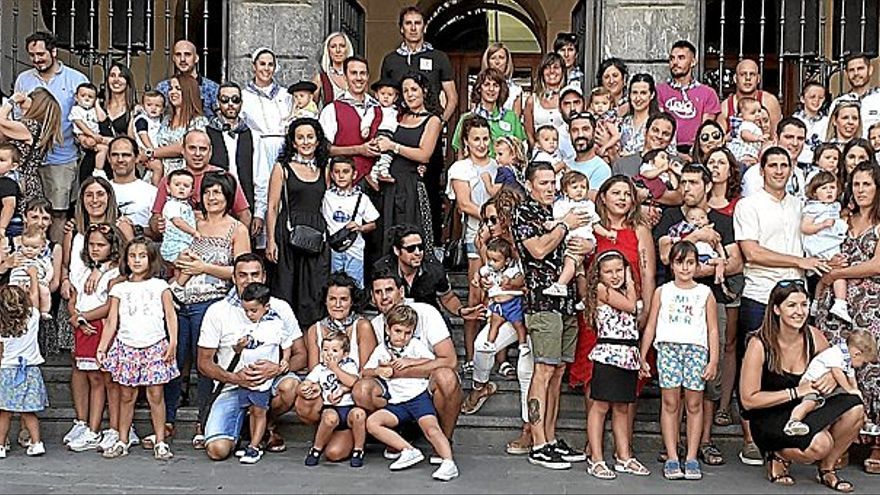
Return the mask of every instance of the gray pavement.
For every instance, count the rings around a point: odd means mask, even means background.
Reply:
[[[166,464],[154,461],[150,453],[135,446],[128,457],[107,461],[94,452],[75,454],[54,444],[43,458],[26,458],[22,449],[14,448],[7,459],[0,461],[0,494],[23,493],[163,493],[167,494],[206,493],[528,493],[782,493],[833,493],[814,481],[815,469],[807,466],[794,466],[793,473],[797,481],[795,488],[776,487],[765,481],[762,468],[745,466],[736,461],[720,467],[704,469],[703,481],[665,481],[659,473],[661,465],[652,461],[655,453],[643,453],[639,456],[654,473],[645,479],[623,474],[616,481],[600,482],[585,474],[585,464],[576,464],[570,471],[552,471],[529,465],[524,457],[506,456],[500,447],[462,448],[455,455],[462,476],[449,483],[435,482],[430,477],[433,467],[426,462],[402,472],[390,473],[379,447],[368,446],[365,468],[357,470],[349,468],[347,462],[336,465],[324,463],[314,469],[303,466],[306,444],[294,445],[284,454],[267,454],[258,465],[242,466],[234,459],[219,463],[211,462],[200,452],[196,452],[179,443],[174,448],[176,457]],[[854,482],[858,493],[880,493],[880,476],[869,477],[854,465],[842,472],[844,476]]]

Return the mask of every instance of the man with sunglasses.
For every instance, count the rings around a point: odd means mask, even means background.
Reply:
[[[256,158],[253,133],[244,120],[240,118],[242,106],[242,96],[241,89],[235,82],[225,82],[220,86],[218,98],[219,105],[217,114],[210,121],[208,126],[205,130],[211,142],[211,164],[231,173],[237,180],[250,206],[249,210],[253,219],[250,225],[250,237],[259,237],[263,230],[267,207],[268,184],[272,164],[267,160],[260,160]]]
[[[862,121],[863,137],[868,138],[868,129],[875,123],[880,121],[880,87],[870,87],[873,74],[873,67],[867,54],[863,53],[854,53],[847,57],[845,63],[845,74],[851,91],[836,98],[832,103],[828,111],[829,116],[839,103],[847,101],[860,103],[860,112]]]
[[[771,126],[776,126],[782,117],[782,113],[779,101],[772,93],[759,89],[761,78],[758,65],[754,60],[744,59],[737,64],[735,71],[735,93],[727,97],[721,104],[721,111],[715,120],[725,129],[729,129],[730,125],[729,118],[736,115],[737,101],[742,98],[749,97],[758,101],[769,113]]]
[[[604,159],[596,155],[594,134],[596,122],[594,116],[585,112],[580,112],[569,115],[568,126],[569,135],[575,153],[575,157],[565,160],[566,165],[571,169],[582,173],[587,177],[590,190],[589,193],[591,200],[595,200],[595,194],[604,182],[611,177],[611,169]]]

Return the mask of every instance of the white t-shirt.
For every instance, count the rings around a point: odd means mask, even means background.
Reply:
[[[335,373],[322,363],[320,363],[306,376],[305,381],[310,381],[318,384],[321,388],[323,400],[325,405],[331,405],[329,398],[332,393],[343,386]],[[357,365],[351,357],[346,357],[339,362],[339,366],[342,371],[355,376],[359,376],[359,370]],[[345,392],[336,406],[348,406],[355,405],[350,392]]]
[[[386,380],[390,397],[388,403],[393,404],[399,404],[411,400],[427,390],[429,378],[392,378]],[[400,357],[419,359],[435,359],[434,353],[420,340],[413,337],[400,354]],[[363,369],[373,369],[378,368],[380,362],[388,362],[392,360],[392,354],[386,347],[383,340],[374,350]]]
[[[145,228],[148,226],[151,215],[151,210],[157,194],[157,188],[150,183],[138,180],[123,184],[111,182],[114,191],[121,216],[125,216],[132,220],[134,224]]]
[[[216,350],[216,363],[224,370],[228,368],[235,354],[233,347],[245,333],[247,326],[252,323],[247,317],[242,306],[238,295],[233,288],[229,295],[209,306],[204,316],[199,337],[198,347]],[[295,340],[302,338],[302,332],[298,322],[291,308],[287,302],[274,297],[270,297],[269,306],[279,315],[284,323],[283,330],[285,338],[282,342],[282,348],[290,347]],[[230,390],[236,386],[227,384],[223,390]],[[234,371],[239,370],[244,366],[240,363]]]
[[[258,322],[251,322],[245,328],[244,335],[249,337],[249,344],[242,350],[239,365],[239,369],[263,360],[275,363],[280,363],[280,350],[289,348],[292,343],[285,332],[285,322],[278,313],[270,309],[264,317]],[[252,388],[252,390],[265,391],[270,390],[273,381],[267,381]]]
[[[413,339],[421,340],[428,348],[433,350],[434,346],[446,339],[451,337],[449,330],[443,317],[439,311],[434,307],[425,303],[413,302],[408,302],[405,304],[416,311],[418,317],[418,321],[413,334]],[[382,344],[385,340],[385,316],[381,313],[375,317],[371,321],[378,342]]]
[[[166,337],[164,308],[162,301],[162,295],[169,287],[166,281],[158,278],[152,278],[141,282],[124,281],[113,286],[110,291],[110,296],[119,300],[118,313],[118,330],[115,338],[127,346],[140,349],[146,348],[154,345]]]
[[[493,285],[487,291],[487,295],[490,299],[496,296],[509,295],[522,295],[522,291],[504,291],[501,287],[502,279],[506,277],[511,280],[523,274],[519,262],[513,261],[500,272],[495,270],[491,265],[487,264],[480,267],[479,272],[480,276],[488,278]]]
[[[855,377],[855,371],[852,366],[852,362],[849,353],[848,348],[845,342],[841,342],[831,346],[814,357],[810,362],[806,371],[802,377],[801,381],[812,381],[817,380],[826,374],[833,368],[837,368],[842,370],[847,377]]]
[[[596,240],[593,231],[593,226],[601,221],[596,211],[594,203],[588,199],[577,201],[571,199],[564,195],[555,200],[553,204],[553,213],[554,219],[559,220],[563,219],[572,209],[580,209],[585,210],[590,219],[588,224],[572,230],[567,235],[567,239],[574,237],[590,240],[595,243]]]
[[[82,121],[93,133],[98,134],[100,133],[96,108],[94,106],[90,109],[86,109],[76,104],[71,109],[67,119],[73,124],[72,129],[74,134],[79,135],[83,133],[75,124],[76,121]]]
[[[703,347],[708,349],[708,329],[706,313],[707,300],[712,291],[708,286],[701,284],[689,289],[680,289],[671,281],[660,287],[660,305],[657,319],[655,339],[654,344],[665,343],[691,344]]]
[[[36,366],[44,363],[44,359],[41,354],[38,339],[40,316],[40,312],[35,308],[31,308],[31,314],[26,323],[27,329],[24,335],[15,338],[7,337],[0,337],[0,341],[3,345],[3,350],[2,361],[0,361],[0,368],[17,368],[19,365],[19,357],[24,358],[27,366]]]
[[[79,270],[76,274],[71,270],[70,277],[70,282],[76,290],[76,310],[82,313],[96,309],[102,306],[107,302],[109,295],[109,283],[119,275],[119,269],[115,267],[105,272],[99,279],[95,291],[91,294],[87,294],[84,289],[86,283],[91,273],[90,269]]]
[[[377,130],[383,130],[393,132],[398,128],[398,109],[394,106],[389,107],[381,107],[382,119],[380,124]],[[361,119],[366,121],[368,119]],[[372,123],[370,118],[370,124]]]
[[[803,257],[802,236],[800,229],[802,206],[801,200],[787,193],[781,202],[761,188],[752,195],[742,199],[737,203],[734,214],[735,241],[756,240],[760,246],[778,253],[799,257]],[[762,266],[746,261],[744,268],[745,285],[742,296],[763,304],[768,302],[770,293],[778,281],[789,279],[803,279],[803,272],[797,268],[782,268]]]
[[[498,166],[494,159],[490,159],[489,164],[481,167],[474,164],[471,159],[467,158],[453,163],[448,170],[446,194],[450,200],[456,201],[455,193],[452,184],[452,180],[459,180],[468,182],[471,192],[471,200],[479,210],[484,203],[491,198],[480,175],[484,173],[488,173],[492,182],[494,182]],[[473,243],[479,228],[480,220],[470,215],[466,215],[467,219],[464,237],[466,243]]]
[[[359,225],[374,222],[381,216],[366,193],[358,193],[347,196],[341,196],[332,187],[325,192],[322,204],[322,214],[327,225],[328,234],[335,234],[353,220]],[[365,243],[362,234],[358,233],[356,240],[345,253],[357,259],[363,260]],[[352,213],[358,200],[361,195],[358,211],[352,219]]]

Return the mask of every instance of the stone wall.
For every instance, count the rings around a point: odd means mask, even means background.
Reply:
[[[228,78],[242,84],[252,79],[251,52],[261,46],[267,46],[275,51],[278,68],[275,80],[286,86],[303,79],[312,79],[319,64],[319,57],[325,29],[324,0],[231,0],[229,4],[228,59]]]

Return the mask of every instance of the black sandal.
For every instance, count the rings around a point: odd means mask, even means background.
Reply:
[[[795,484],[795,480],[789,473],[791,462],[783,458],[774,452],[770,452],[766,461],[767,471],[767,476],[769,481],[774,484],[785,486],[791,486]],[[774,463],[780,463],[783,467],[783,471],[779,474],[774,474]]]
[[[846,480],[839,476],[836,469],[830,469],[826,470],[819,468],[817,476],[817,482],[838,492],[845,493],[850,493],[854,491],[854,486],[850,481]],[[834,480],[829,482],[828,476],[833,474]],[[843,487],[840,485],[846,485]]]

